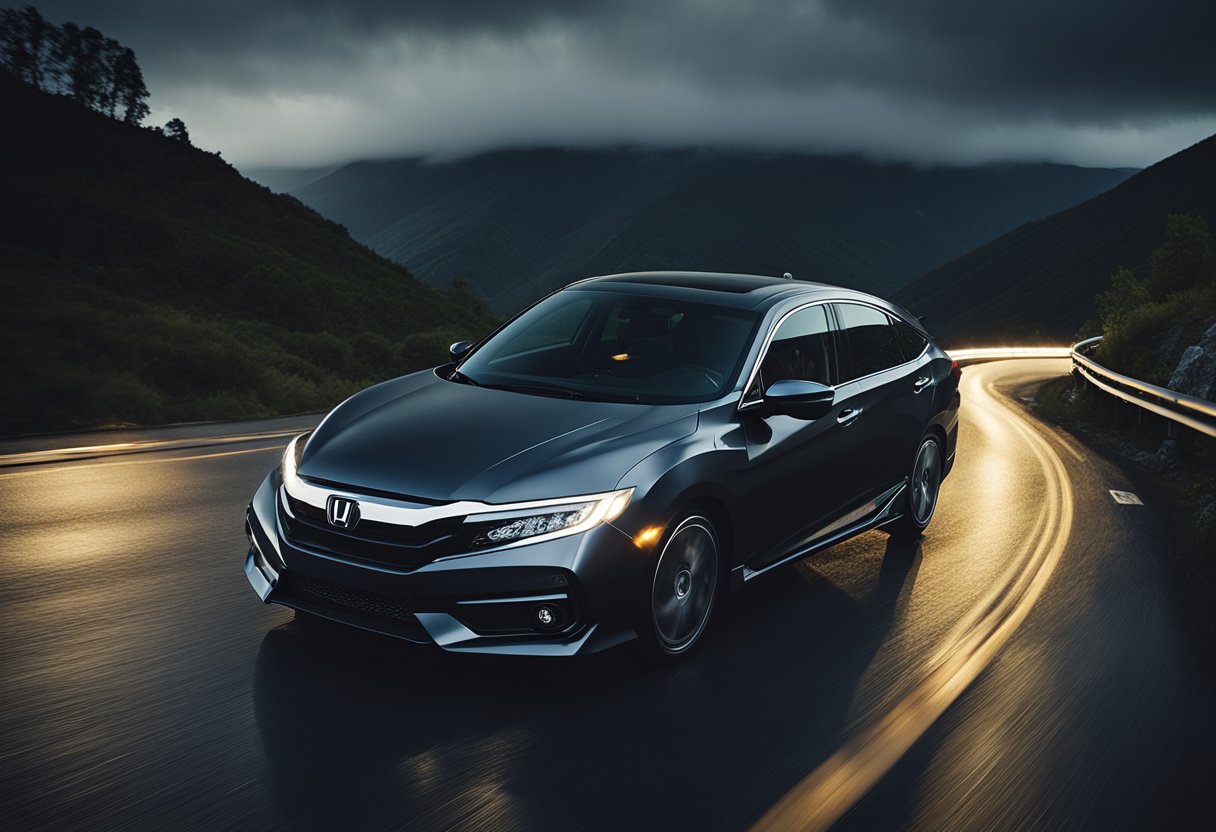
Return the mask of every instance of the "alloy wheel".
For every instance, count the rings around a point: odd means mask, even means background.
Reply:
[[[703,517],[692,516],[684,520],[668,538],[657,563],[651,593],[651,611],[655,634],[662,649],[671,654],[683,652],[696,641],[708,622],[716,590],[718,566],[718,545],[711,526]]]
[[[928,524],[935,510],[941,479],[941,450],[935,439],[926,439],[921,445],[914,464],[910,486],[910,504],[916,525],[922,528]]]

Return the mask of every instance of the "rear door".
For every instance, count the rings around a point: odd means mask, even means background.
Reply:
[[[861,421],[863,449],[860,490],[866,500],[875,498],[901,482],[909,472],[918,443],[928,422],[932,399],[932,379],[927,366],[926,341],[915,329],[876,307],[858,303],[836,303],[834,309],[838,326],[838,344],[842,382],[858,386],[858,400],[862,409]]]

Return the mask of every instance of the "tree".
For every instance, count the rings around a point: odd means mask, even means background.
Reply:
[[[30,73],[30,82],[39,89],[45,89],[46,66],[49,60],[49,51],[55,27],[45,21],[35,7],[28,5],[21,11],[25,21],[25,35],[31,60],[29,69]]]
[[[1167,238],[1164,244],[1151,255],[1151,274],[1148,284],[1148,290],[1154,300],[1162,300],[1179,292],[1216,280],[1216,254],[1213,250],[1212,237],[1202,217],[1183,215],[1169,215],[1167,222]]]
[[[146,102],[149,94],[133,50],[129,48],[123,48],[114,65],[114,75],[117,92],[117,103],[122,109],[122,120],[127,123],[139,125],[151,110]]]
[[[181,119],[175,117],[165,124],[164,133],[170,138],[184,143],[190,145],[191,143],[186,126]]]
[[[44,20],[35,7],[27,5],[23,10],[7,9],[0,11],[0,65],[22,80],[41,89],[46,89],[45,83],[51,37],[56,28]]]
[[[122,94],[121,81],[118,64],[123,54],[124,49],[114,38],[102,37],[98,58],[99,76],[97,86],[97,98],[94,104],[95,108],[111,117],[116,117],[116,110],[121,100]]]
[[[1125,267],[1119,267],[1112,276],[1110,288],[1096,296],[1096,303],[1105,333],[1109,334],[1115,330],[1130,311],[1150,302],[1150,296],[1146,285],[1137,278],[1133,271]]]

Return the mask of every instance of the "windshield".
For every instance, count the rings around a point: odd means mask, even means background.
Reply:
[[[753,312],[674,299],[585,290],[567,290],[551,296],[521,314],[463,362],[451,378],[456,381],[535,394],[595,400],[666,404],[708,401],[725,394],[734,383],[757,324],[757,316]]]

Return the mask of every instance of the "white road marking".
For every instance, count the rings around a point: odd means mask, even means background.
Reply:
[[[1131,492],[1111,489],[1109,492],[1116,503],[1123,505],[1143,505],[1142,501],[1136,494]]]

